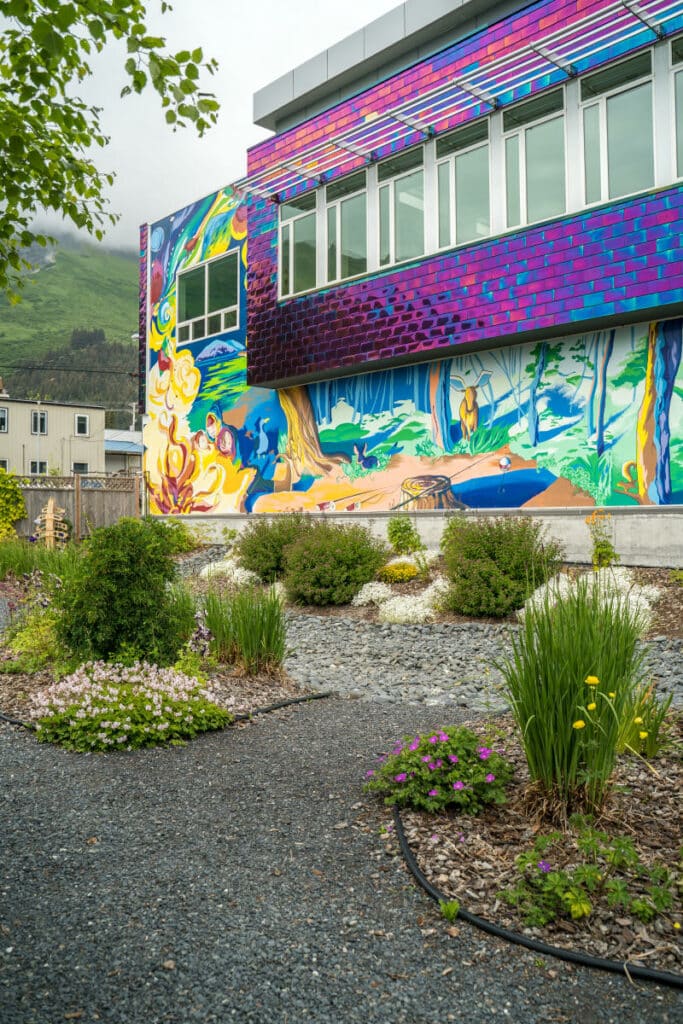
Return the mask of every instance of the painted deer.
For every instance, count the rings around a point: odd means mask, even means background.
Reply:
[[[459,409],[459,416],[463,440],[468,442],[478,426],[479,420],[479,407],[477,401],[477,388],[488,383],[492,373],[482,371],[476,381],[472,384],[467,385],[462,377],[455,374],[451,374],[451,387],[458,391],[463,392],[463,397]]]

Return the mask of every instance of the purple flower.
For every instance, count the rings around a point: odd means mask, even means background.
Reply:
[[[433,771],[434,770],[436,769],[437,765],[434,763],[430,762],[428,765],[429,770]]]
[[[369,770],[365,773],[365,777],[368,778],[372,777],[375,773],[374,770]]]
[[[489,757],[492,752],[492,748],[482,747],[478,747],[477,749],[479,756],[481,760],[485,760]]]
[[[542,873],[547,873],[551,871],[551,866],[548,862],[544,860],[540,860],[537,865],[539,869]]]
[[[449,740],[449,736],[442,731],[443,732],[440,732],[438,737],[441,742],[446,742]]]
[[[495,779],[495,775],[490,773],[486,775],[485,780],[487,783],[491,783],[496,780]]]
[[[436,768],[441,768],[443,765],[443,760],[439,759],[437,759],[437,760],[435,763]]]
[[[406,773],[399,773],[394,777],[394,781],[399,782],[403,782],[407,779]]]
[[[462,790],[464,787],[464,783],[460,780],[459,780],[453,783],[453,789],[456,790]]]
[[[420,737],[416,736],[412,743],[410,744],[409,748],[412,752],[418,749],[420,741]]]
[[[421,760],[426,763],[431,761],[430,755],[424,755],[426,756],[422,756]]]
[[[439,741],[439,737],[436,735],[429,737],[429,742],[435,744]]]
[[[430,796],[434,797],[439,795],[439,793],[438,789],[433,789],[429,791],[429,796]]]
[[[457,755],[450,754],[448,755],[448,759],[452,764],[458,763],[459,759]]]

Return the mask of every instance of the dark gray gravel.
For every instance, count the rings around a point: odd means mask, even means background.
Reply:
[[[376,755],[405,731],[447,724],[455,718],[454,710],[332,699],[264,716],[246,728],[203,737],[186,747],[115,755],[83,756],[36,744],[31,734],[0,725],[0,759],[4,781],[0,870],[0,1021],[4,1024],[54,1024],[66,1020],[139,1024],[241,1021],[262,1024],[442,1024],[449,1021],[490,1024],[491,1020],[633,1024],[683,1021],[682,995],[670,989],[578,968],[507,945],[460,923],[452,937],[432,904],[410,879],[400,861],[386,854],[377,829],[390,818],[360,791],[363,773]]]

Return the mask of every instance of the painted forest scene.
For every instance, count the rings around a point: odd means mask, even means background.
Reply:
[[[246,387],[246,226],[240,205],[227,189],[155,225],[150,232],[148,420],[144,433],[146,475],[152,512],[164,514],[305,511],[330,512],[403,509],[659,505],[683,502],[683,421],[682,320],[662,321],[501,348],[388,370],[360,374],[277,391]],[[240,249],[240,326],[202,341],[177,344],[175,328],[176,272],[234,248]]]

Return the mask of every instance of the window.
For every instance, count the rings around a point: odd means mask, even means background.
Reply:
[[[0,470],[4,470],[5,472],[9,472],[9,464],[7,459],[0,459]]]
[[[652,87],[651,74],[651,52],[647,51],[635,57],[585,77],[581,82],[581,91],[583,130],[585,203],[589,204],[634,193],[654,186],[653,98]]]
[[[30,475],[47,475],[47,461],[40,461],[30,460]]]
[[[89,416],[86,414],[75,414],[75,434],[78,436],[89,436]]]
[[[72,470],[73,474],[88,474],[89,470],[89,466],[88,463],[82,462],[74,462]]]
[[[675,114],[676,134],[676,177],[683,177],[683,66],[677,70],[677,65],[683,65],[683,37],[672,42],[672,62],[674,69]]]
[[[238,253],[235,251],[179,274],[177,283],[178,321],[178,338],[180,342],[195,341],[238,327],[239,287],[239,270]]]
[[[327,268],[326,273],[328,281],[347,278],[367,272],[367,209],[366,172],[362,171],[326,186]]]
[[[0,407],[0,432],[8,433],[9,415],[9,411],[7,407]]]
[[[388,159],[378,164],[380,236],[380,266],[416,258],[424,254],[424,189],[423,148],[419,147]]]
[[[281,292],[283,296],[315,288],[317,252],[316,241],[316,192],[311,192],[290,200],[280,205],[280,274]]]
[[[471,241],[490,235],[489,156],[489,132],[488,121],[479,121],[437,139],[436,145],[438,196],[438,242],[439,248]]]
[[[507,227],[544,220],[563,214],[566,208],[564,118],[564,94],[561,88],[504,111],[503,116],[505,155]]]
[[[35,435],[47,435],[47,412],[42,410],[32,410],[31,415],[31,433]]]

